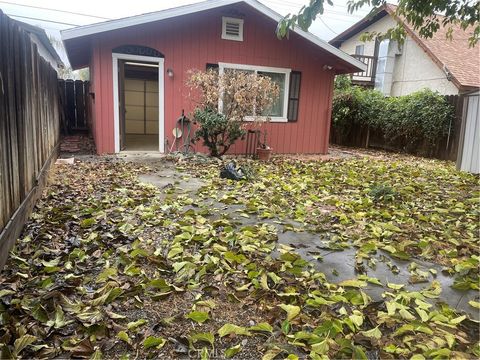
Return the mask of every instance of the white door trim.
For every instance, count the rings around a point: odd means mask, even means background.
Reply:
[[[118,60],[127,60],[149,62],[154,63],[158,63],[158,90],[159,100],[158,104],[159,122],[158,130],[159,128],[159,152],[164,154],[165,150],[164,146],[165,134],[164,103],[164,58],[153,57],[116,53],[112,53],[113,84],[114,128],[114,137],[115,153],[120,153],[120,129],[119,108],[118,75]]]

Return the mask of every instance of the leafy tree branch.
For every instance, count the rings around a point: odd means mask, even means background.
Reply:
[[[421,37],[430,38],[441,28],[447,28],[447,38],[454,39],[454,26],[458,26],[469,33],[469,46],[476,46],[480,36],[480,2],[476,0],[438,0],[434,1],[400,0],[395,10],[394,16],[400,20],[398,25],[384,33],[370,33],[364,39],[376,37],[390,38],[402,42],[406,35],[403,23],[404,21],[411,25],[414,30],[418,32]],[[330,0],[311,0],[308,5],[303,6],[297,14],[289,14],[280,21],[277,27],[277,37],[282,38],[287,37],[289,30],[297,26],[306,32],[317,17],[323,15],[326,3],[331,6],[335,4]],[[388,4],[385,0],[348,0],[348,11],[352,13],[365,6],[373,6],[370,16]]]

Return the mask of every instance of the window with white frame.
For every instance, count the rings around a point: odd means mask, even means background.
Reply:
[[[355,48],[355,55],[364,55],[364,46],[362,43],[361,45],[357,45]]]
[[[243,19],[227,17],[222,17],[222,39],[229,40],[239,41],[243,41],[243,27],[244,21]]]
[[[219,63],[219,73],[222,74],[226,71],[231,70],[243,71],[251,73],[255,73],[262,76],[269,77],[272,81],[278,85],[280,90],[279,95],[270,108],[264,115],[270,117],[272,122],[288,122],[287,116],[289,97],[288,90],[290,82],[290,77],[291,69],[248,65],[239,64]],[[220,100],[219,106],[219,110],[223,111],[223,104]],[[249,117],[245,120],[251,120]]]

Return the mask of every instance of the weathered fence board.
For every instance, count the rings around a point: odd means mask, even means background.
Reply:
[[[449,134],[439,141],[435,149],[426,141],[416,144],[405,149],[403,138],[392,141],[385,138],[382,132],[371,129],[364,126],[353,124],[349,130],[347,135],[337,133],[333,124],[330,134],[330,143],[339,145],[380,149],[390,151],[405,152],[417,155],[426,156],[446,160],[456,161],[460,139],[463,107],[464,103],[462,95],[453,95],[449,96],[445,96],[446,101],[454,107],[454,115],[451,120]]]
[[[58,84],[60,91],[61,101],[63,109],[63,120],[64,122],[62,131],[69,134],[79,131],[84,131],[88,130],[89,119],[88,104],[89,82],[85,81],[68,79],[67,80],[59,79]]]
[[[0,269],[3,267],[11,247],[21,231],[25,222],[41,192],[50,164],[57,154],[59,139],[59,101],[57,81],[57,74],[45,60],[39,56],[36,46],[30,39],[29,35],[20,28],[16,22],[0,12]]]

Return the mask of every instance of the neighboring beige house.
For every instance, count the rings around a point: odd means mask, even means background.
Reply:
[[[374,88],[389,96],[399,96],[408,94],[425,88],[429,88],[445,95],[453,95],[474,90],[480,88],[480,46],[469,48],[468,41],[470,30],[464,31],[458,26],[454,26],[453,40],[446,39],[446,29],[440,28],[431,39],[421,38],[418,34],[408,23],[404,23],[407,34],[405,41],[400,47],[397,42],[389,40],[361,42],[360,38],[364,32],[376,32],[385,33],[388,29],[396,26],[398,19],[394,14],[396,7],[390,4],[386,4],[376,13],[366,17],[330,41],[332,45],[355,57],[367,64],[367,71],[360,73],[356,73],[351,77],[354,83]]]

